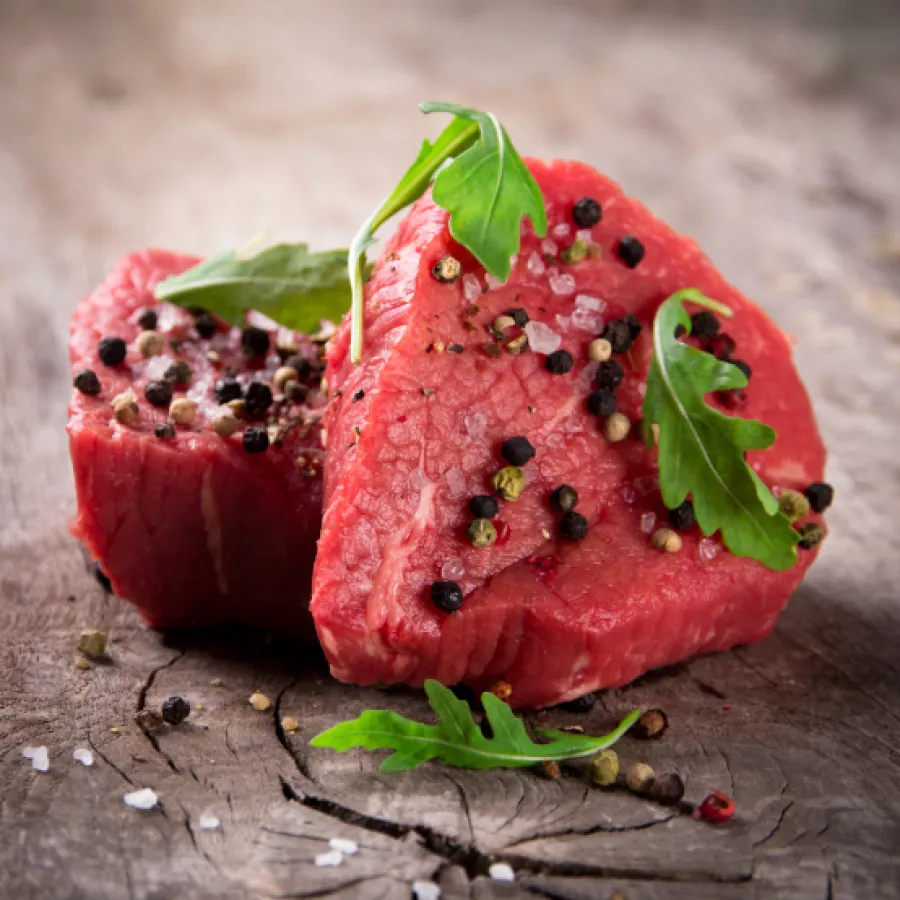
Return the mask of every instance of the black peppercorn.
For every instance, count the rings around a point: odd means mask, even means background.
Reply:
[[[242,438],[243,449],[248,453],[255,454],[264,452],[269,448],[269,439],[267,430],[263,427],[248,427],[245,431]]]
[[[701,311],[691,316],[691,332],[694,337],[703,340],[710,340],[714,338],[719,334],[720,328],[720,323],[717,317],[712,313],[708,311]]]
[[[476,495],[471,498],[469,502],[469,509],[476,518],[493,519],[499,514],[499,504],[495,497],[487,495]]]
[[[596,380],[599,388],[615,389],[620,385],[624,377],[624,371],[621,365],[614,360],[608,360],[598,365]]]
[[[191,709],[189,702],[179,696],[172,696],[163,701],[161,708],[162,717],[165,722],[171,725],[177,725],[181,723],[189,716]]]
[[[588,693],[581,696],[559,704],[560,708],[566,711],[578,713],[586,713],[592,710],[596,702],[596,697],[594,693]]]
[[[834,489],[829,483],[816,482],[809,485],[803,493],[809,502],[810,506],[815,513],[821,514],[833,503]]]
[[[558,375],[565,374],[571,371],[574,363],[572,355],[567,351],[562,349],[553,352],[547,356],[545,363],[545,367],[550,373]]]
[[[304,380],[308,378],[312,371],[312,365],[310,361],[298,355],[292,355],[283,363],[287,367],[293,368],[298,374],[299,380]]]
[[[77,373],[73,380],[73,386],[84,395],[95,396],[101,392],[101,384],[99,378],[93,370],[89,369],[85,369]]]
[[[456,582],[450,581],[439,581],[433,583],[431,587],[431,599],[435,606],[444,612],[451,613],[460,609],[463,604],[463,594],[461,588]]]
[[[157,438],[164,439],[174,439],[176,436],[176,430],[173,423],[169,422],[154,424],[154,434]]]
[[[634,268],[643,260],[645,253],[645,249],[643,245],[636,237],[628,235],[622,238],[619,242],[617,249],[618,257],[630,268]]]
[[[171,402],[173,393],[172,385],[169,381],[163,380],[154,380],[147,383],[144,390],[145,397],[150,404],[156,407],[168,407]]]
[[[247,385],[244,395],[246,402],[246,410],[249,415],[254,416],[259,416],[266,412],[271,406],[273,402],[273,395],[270,387],[262,382],[254,381]]]
[[[578,200],[574,205],[572,209],[572,217],[576,224],[581,228],[589,228],[599,223],[602,217],[602,209],[599,203],[592,197],[585,196]]]
[[[365,394],[364,390],[360,389],[355,392],[352,398],[354,402],[360,401],[364,398]]]
[[[200,337],[204,339],[209,339],[214,335],[217,329],[217,325],[215,319],[209,313],[201,312],[195,320],[195,327]]]
[[[673,528],[679,531],[683,531],[693,527],[696,523],[695,511],[691,500],[687,499],[678,506],[668,511],[668,519]]]
[[[655,778],[646,794],[647,798],[658,803],[663,806],[676,806],[684,797],[684,782],[677,773],[669,773]]]
[[[752,374],[752,369],[744,360],[738,359],[730,359],[729,361],[741,371],[749,381]]]
[[[239,382],[233,378],[222,378],[215,383],[214,390],[214,394],[216,401],[220,406],[233,400],[241,399],[243,396],[243,390]]]
[[[515,308],[507,311],[505,314],[511,317],[514,321],[516,326],[523,329],[528,323],[530,321],[527,312],[521,308]]]
[[[99,562],[94,562],[91,567],[91,569],[93,576],[105,593],[112,593],[112,586],[108,577],[102,569]]]
[[[641,330],[641,326],[634,314],[615,320],[607,324],[599,336],[609,341],[613,354],[620,354],[629,350]]]
[[[617,405],[617,398],[615,392],[609,388],[603,388],[589,395],[588,402],[588,409],[592,415],[600,417],[607,417],[611,415],[616,411]]]
[[[510,465],[521,467],[530,461],[535,455],[535,450],[531,443],[523,436],[514,436],[504,441],[501,451],[503,457]]]
[[[562,484],[551,493],[550,500],[551,507],[558,512],[563,513],[567,513],[575,508],[579,499],[577,491],[569,485]]]
[[[582,515],[572,510],[570,510],[563,515],[559,523],[559,531],[562,537],[570,541],[580,541],[586,538],[588,531],[588,523],[586,518]]]
[[[190,366],[181,359],[170,364],[164,372],[163,378],[174,385],[184,385],[188,384],[192,376],[192,372]]]
[[[125,360],[127,353],[127,346],[124,340],[118,337],[103,337],[98,344],[98,354],[101,361],[106,365],[111,367],[120,365]]]
[[[156,311],[152,309],[147,308],[140,311],[137,318],[137,323],[143,331],[156,331],[158,323],[158,316]]]
[[[800,526],[798,530],[801,536],[798,546],[802,549],[807,550],[813,549],[821,543],[825,537],[825,531],[823,527],[817,523],[811,522]]]
[[[243,352],[248,356],[264,356],[268,351],[270,343],[270,339],[269,335],[265,330],[255,327],[249,327],[244,329],[241,335],[241,344]]]

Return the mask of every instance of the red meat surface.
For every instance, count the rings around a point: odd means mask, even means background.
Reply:
[[[693,241],[678,235],[612,182],[583,164],[528,162],[544,194],[550,223],[549,244],[524,225],[522,247],[506,285],[486,282],[484,270],[449,236],[447,214],[426,195],[398,228],[366,289],[366,350],[361,366],[350,364],[347,321],[332,343],[327,376],[335,392],[325,415],[330,449],[325,468],[325,511],[313,584],[312,615],[335,677],[345,681],[421,684],[428,677],[483,689],[502,681],[511,686],[510,702],[523,708],[554,704],[602,687],[622,685],[648,670],[700,653],[730,648],[766,636],[816,553],[800,551],[797,566],[778,574],[749,559],[735,557],[695,527],[683,533],[682,551],[666,554],[650,547],[650,532],[666,522],[654,457],[636,436],[611,444],[585,406],[597,366],[588,362],[587,347],[605,322],[633,312],[645,327],[633,349],[618,358],[626,374],[618,393],[619,410],[637,421],[646,380],[651,322],[659,304],[679,288],[694,287],[734,309],[726,329],[754,373],[739,415],[760,419],[775,428],[779,437],[771,450],[749,453],[748,460],[772,488],[803,488],[822,477],[825,454],[806,393],[792,364],[790,341],[765,314],[725,281]],[[528,484],[517,502],[501,502],[496,545],[478,550],[466,541],[469,497],[490,492],[490,477],[501,466],[500,445],[513,435],[525,435],[537,451],[524,469]],[[487,329],[496,316],[511,308],[524,308],[533,322],[546,323],[576,360],[571,373],[554,376],[534,349],[512,356]],[[577,489],[590,534],[579,544],[557,539],[558,516],[547,503],[551,491],[564,482]],[[459,582],[465,594],[463,609],[448,615],[430,601],[430,585],[441,578]],[[601,254],[569,266],[544,258],[571,244],[577,235],[600,247]],[[585,196],[596,198],[604,211],[600,223],[580,232],[572,219],[573,203]],[[431,267],[447,253],[462,261],[465,276],[450,285],[436,280]],[[639,238],[647,253],[636,269],[625,266],[616,248],[627,234]]]
[[[152,296],[156,282],[192,266],[198,260],[160,250],[126,256],[113,268],[105,282],[78,305],[71,322],[70,351],[73,374],[89,367],[97,373],[103,390],[95,397],[73,390],[68,428],[78,507],[72,530],[109,577],[116,594],[134,603],[149,623],[156,626],[198,626],[229,621],[309,633],[308,603],[311,574],[320,521],[322,445],[317,420],[323,397],[314,386],[304,406],[277,402],[264,417],[245,422],[233,437],[220,437],[210,428],[210,417],[219,408],[213,396],[213,384],[231,368],[243,384],[256,379],[270,384],[279,360],[275,354],[276,340],[293,340],[302,355],[315,360],[318,350],[308,339],[271,329],[271,352],[264,358],[247,360],[240,348],[241,331],[220,323],[211,339],[199,338],[191,313],[168,304],[157,304]],[[199,414],[191,426],[178,426],[175,439],[156,438],[152,427],[167,420],[169,410],[152,407],[144,397],[144,387],[176,360],[185,360],[194,372],[190,383],[173,394],[196,400]],[[138,313],[145,308],[155,308],[167,346],[164,355],[144,359],[135,346]],[[243,425],[264,425],[277,419],[293,423],[280,444],[254,456],[242,448]],[[133,425],[118,424],[109,405],[112,398],[131,387],[137,396],[141,415]],[[98,341],[105,336],[122,337],[129,345],[123,365],[106,367],[98,357]]]

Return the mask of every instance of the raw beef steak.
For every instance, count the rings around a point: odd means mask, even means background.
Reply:
[[[318,347],[308,339],[273,328],[233,329],[223,322],[153,300],[156,282],[190,267],[198,260],[162,251],[151,251],[122,258],[102,285],[78,305],[71,322],[70,354],[75,381],[68,428],[78,507],[72,528],[108,576],[117,595],[132,601],[154,626],[197,626],[230,621],[310,633],[307,603],[321,511],[323,451],[317,422],[322,404]],[[212,423],[222,400],[242,398],[245,408],[231,437],[215,433]],[[281,361],[276,348],[295,368],[296,379],[287,387],[292,401],[270,386]],[[125,400],[120,422],[110,403],[128,389],[134,392],[137,415]],[[190,418],[191,408],[169,407],[169,392],[173,401],[186,397],[197,405],[192,422],[173,425],[172,417]],[[217,427],[227,431],[228,416]],[[160,353],[145,358],[142,350]]]
[[[807,395],[791,362],[791,343],[763,313],[723,279],[693,241],[676,234],[610,181],[581,163],[528,163],[544,193],[550,224],[547,239],[538,239],[527,224],[510,279],[500,286],[449,236],[446,213],[425,196],[394,234],[366,289],[366,356],[358,367],[348,360],[349,328],[346,320],[330,348],[328,378],[334,392],[326,416],[329,450],[325,471],[325,511],[313,584],[312,614],[335,676],[343,681],[421,684],[426,677],[488,689],[500,682],[515,706],[533,707],[561,702],[600,687],[620,685],[655,667],[762,638],[770,629],[816,553],[800,550],[797,566],[781,574],[729,553],[695,526],[683,529],[681,550],[666,553],[651,545],[651,534],[668,520],[658,487],[654,453],[646,451],[637,433],[650,353],[650,327],[658,305],[678,289],[693,286],[734,309],[725,336],[712,334],[716,323],[705,322],[708,350],[745,361],[753,372],[748,390],[717,397],[721,406],[768,423],[779,433],[774,448],[747,457],[770,487],[802,489],[822,476],[825,455]],[[525,436],[536,455],[521,465],[525,483],[517,501],[499,499],[495,544],[476,548],[467,537],[471,497],[494,494],[491,476],[508,464],[500,453],[505,440]],[[550,502],[552,492],[565,483],[578,491],[577,516],[564,517]],[[464,275],[450,284],[437,278],[432,267],[447,254],[461,261]],[[606,328],[614,353],[611,362],[589,362],[589,344]],[[635,427],[623,437],[624,419],[609,420],[611,396]]]

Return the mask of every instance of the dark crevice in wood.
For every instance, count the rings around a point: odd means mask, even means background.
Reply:
[[[546,840],[560,837],[573,836],[586,836],[599,833],[617,833],[647,830],[655,826],[667,823],[680,814],[676,810],[664,818],[653,820],[635,825],[624,825],[620,826],[600,824],[583,829],[574,828],[554,830],[532,834],[506,846],[515,847],[541,840]]]
[[[733,875],[710,873],[696,874],[685,878],[681,872],[663,870],[651,872],[641,869],[617,868],[570,861],[562,862],[547,862],[504,852],[488,854],[481,851],[473,844],[464,844],[427,826],[421,825],[412,826],[372,816],[344,806],[331,799],[299,792],[283,778],[279,777],[283,795],[287,799],[354,826],[397,839],[415,834],[427,850],[464,869],[470,879],[487,875],[491,864],[503,861],[519,871],[537,875],[551,875],[563,877],[586,877],[617,878],[654,882],[687,881],[698,883],[739,883],[751,880],[752,874]],[[566,831],[552,836],[564,836]]]
[[[287,739],[282,724],[281,710],[283,698],[287,691],[296,685],[300,679],[300,676],[296,676],[277,693],[274,705],[273,713],[275,734],[278,741],[291,758],[300,774],[308,781],[314,781],[309,771],[305,759]]]
[[[137,714],[146,709],[146,698],[159,672],[169,668],[185,656],[186,651],[182,649],[166,663],[155,668],[149,673],[138,694],[137,703]],[[156,736],[146,729],[142,728],[142,732],[155,751],[165,760],[173,772],[181,774],[180,769],[174,761],[161,747]]]
[[[782,808],[781,812],[773,826],[767,834],[757,841],[752,844],[754,848],[758,847],[764,844],[774,837],[783,824],[788,811],[794,806],[794,801],[790,801]]]
[[[121,777],[127,783],[134,788],[136,784],[126,772],[121,769],[95,745],[92,739],[88,736],[88,743],[95,754]]]

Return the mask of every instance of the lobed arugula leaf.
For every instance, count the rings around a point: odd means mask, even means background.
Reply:
[[[200,307],[236,326],[243,325],[245,311],[253,309],[295,331],[312,332],[318,329],[322,319],[338,322],[350,306],[351,293],[346,271],[348,251],[340,250],[311,253],[306,243],[275,245],[251,254],[231,250],[213,256],[181,274],[167,278],[158,285],[155,293],[156,299],[180,305]]]
[[[450,230],[453,237],[470,251],[497,279],[506,280],[510,271],[510,257],[519,250],[521,218],[528,215],[538,235],[546,234],[547,224],[546,211],[540,189],[494,115],[454,104],[426,102],[419,105],[424,113],[446,112],[455,116],[434,143],[424,141],[416,158],[387,199],[365,222],[350,245],[348,269],[352,291],[351,360],[357,364],[361,359],[364,329],[363,297],[365,254],[379,226],[420,197],[434,178],[434,201],[450,212]]]
[[[689,334],[692,323],[682,303],[689,302],[730,317],[731,310],[694,289],[685,289],[669,297],[658,309],[653,326],[653,350],[643,407],[644,421],[659,426],[659,477],[663,501],[668,508],[678,507],[691,493],[698,524],[706,536],[721,530],[723,542],[733,554],[752,558],[778,572],[794,566],[799,535],[779,509],[777,500],[744,459],[744,450],[769,448],[775,441],[775,431],[759,421],[727,416],[706,403],[704,395],[714,391],[745,388],[748,380],[738,368],[675,339],[676,327],[682,325]]]
[[[395,752],[380,765],[380,772],[389,773],[410,769],[432,759],[438,759],[451,766],[475,769],[520,768],[533,766],[545,760],[562,761],[590,756],[612,745],[631,727],[640,715],[640,710],[632,712],[608,736],[594,737],[551,731],[540,732],[550,742],[542,744],[534,743],[526,732],[523,721],[514,715],[510,707],[491,693],[483,693],[482,699],[487,717],[493,730],[493,737],[486,738],[473,718],[468,704],[435,680],[427,680],[424,687],[430,704],[439,717],[438,725],[426,725],[385,710],[366,710],[356,719],[336,725],[313,738],[311,746],[332,748],[340,753],[357,746],[368,750],[389,749]]]

